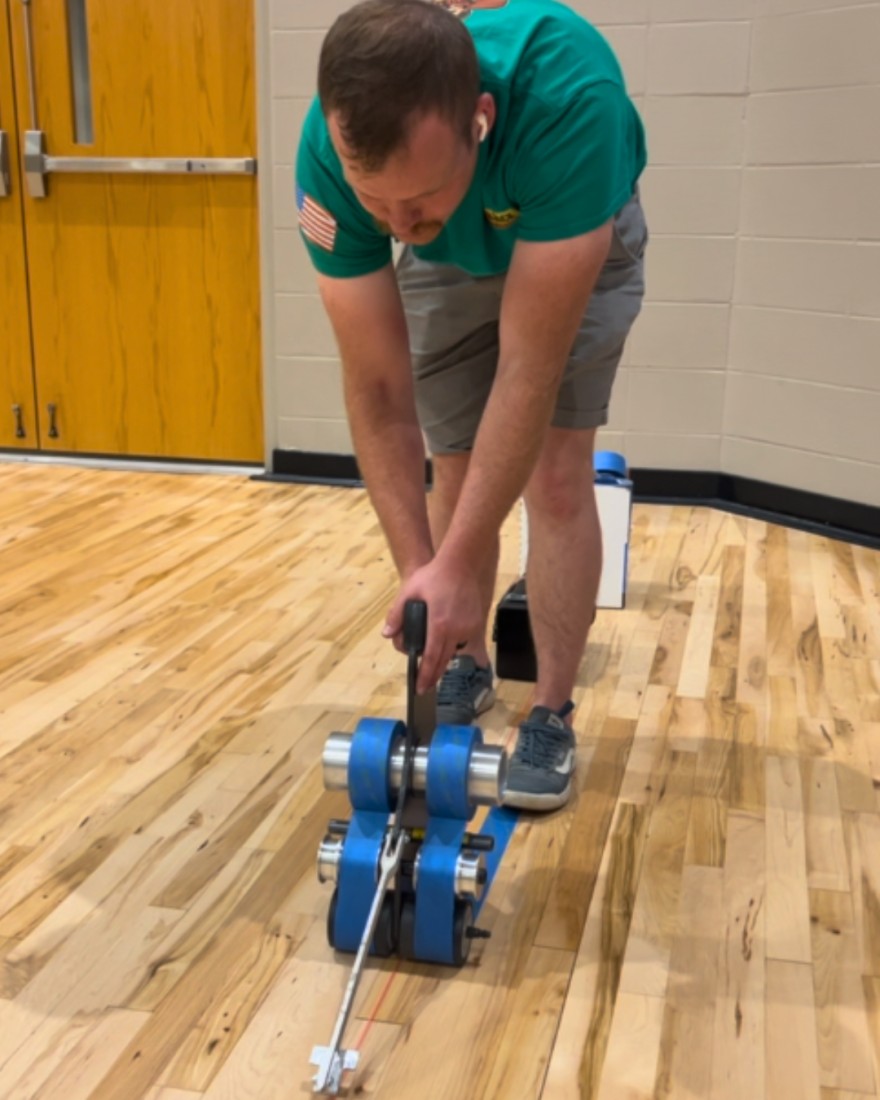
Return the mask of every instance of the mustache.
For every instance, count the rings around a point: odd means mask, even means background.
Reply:
[[[419,222],[411,228],[410,233],[414,235],[418,235],[424,232],[440,232],[443,228],[443,223],[435,220],[431,221]],[[379,219],[374,219],[376,225],[380,232],[395,239],[398,239],[393,230],[389,224]]]

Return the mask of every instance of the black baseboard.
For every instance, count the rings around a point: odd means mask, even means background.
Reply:
[[[345,487],[363,487],[363,480],[355,456],[275,449],[273,453],[271,472],[258,476],[255,480],[281,481],[312,484],[324,484]],[[426,485],[431,485],[431,464],[428,460],[425,473]]]
[[[634,468],[630,471],[636,501],[676,504],[700,504],[875,548],[880,548],[880,508],[729,474],[705,472]],[[272,472],[258,476],[260,480],[284,481],[359,487],[363,482],[354,456],[283,450],[274,450]],[[426,469],[426,483],[430,485],[430,466],[428,462]]]
[[[289,450],[273,449],[271,472],[261,475],[257,480],[285,481],[314,484],[325,484],[341,486],[362,486],[363,482],[355,455],[329,454]]]
[[[880,549],[880,509],[869,505],[730,474],[648,469],[633,469],[634,500],[658,503],[698,503],[724,510]]]

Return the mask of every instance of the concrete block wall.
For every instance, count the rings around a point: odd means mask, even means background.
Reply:
[[[736,278],[733,301],[721,467],[740,473],[880,506],[880,110],[880,4],[853,5],[811,0],[764,0],[753,27]]]
[[[624,451],[632,466],[726,472],[880,506],[880,3],[853,4],[832,0],[571,0],[571,5],[600,27],[616,50],[647,127],[651,161],[641,189],[651,228],[647,301],[628,346],[601,444]],[[314,276],[296,230],[292,169],[301,121],[314,89],[318,50],[325,30],[352,0],[258,0],[260,63],[268,447],[350,454],[335,345],[315,291]]]

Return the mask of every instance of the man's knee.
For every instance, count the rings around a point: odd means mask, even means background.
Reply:
[[[565,523],[581,515],[584,510],[595,509],[595,497],[593,487],[593,446],[595,431],[566,431],[552,429],[525,491],[526,506],[531,517],[539,521],[543,519],[552,523]]]

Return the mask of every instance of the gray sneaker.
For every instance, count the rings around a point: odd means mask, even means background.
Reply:
[[[535,706],[526,720],[521,723],[516,747],[510,762],[504,804],[511,807],[529,810],[544,811],[555,809],[565,804],[570,795],[575,753],[575,734],[563,720],[574,708],[570,701],[557,713],[544,706]]]
[[[481,669],[469,655],[459,655],[451,660],[438,686],[437,705],[437,724],[445,724],[471,726],[478,715],[491,707],[495,700],[492,665]]]

